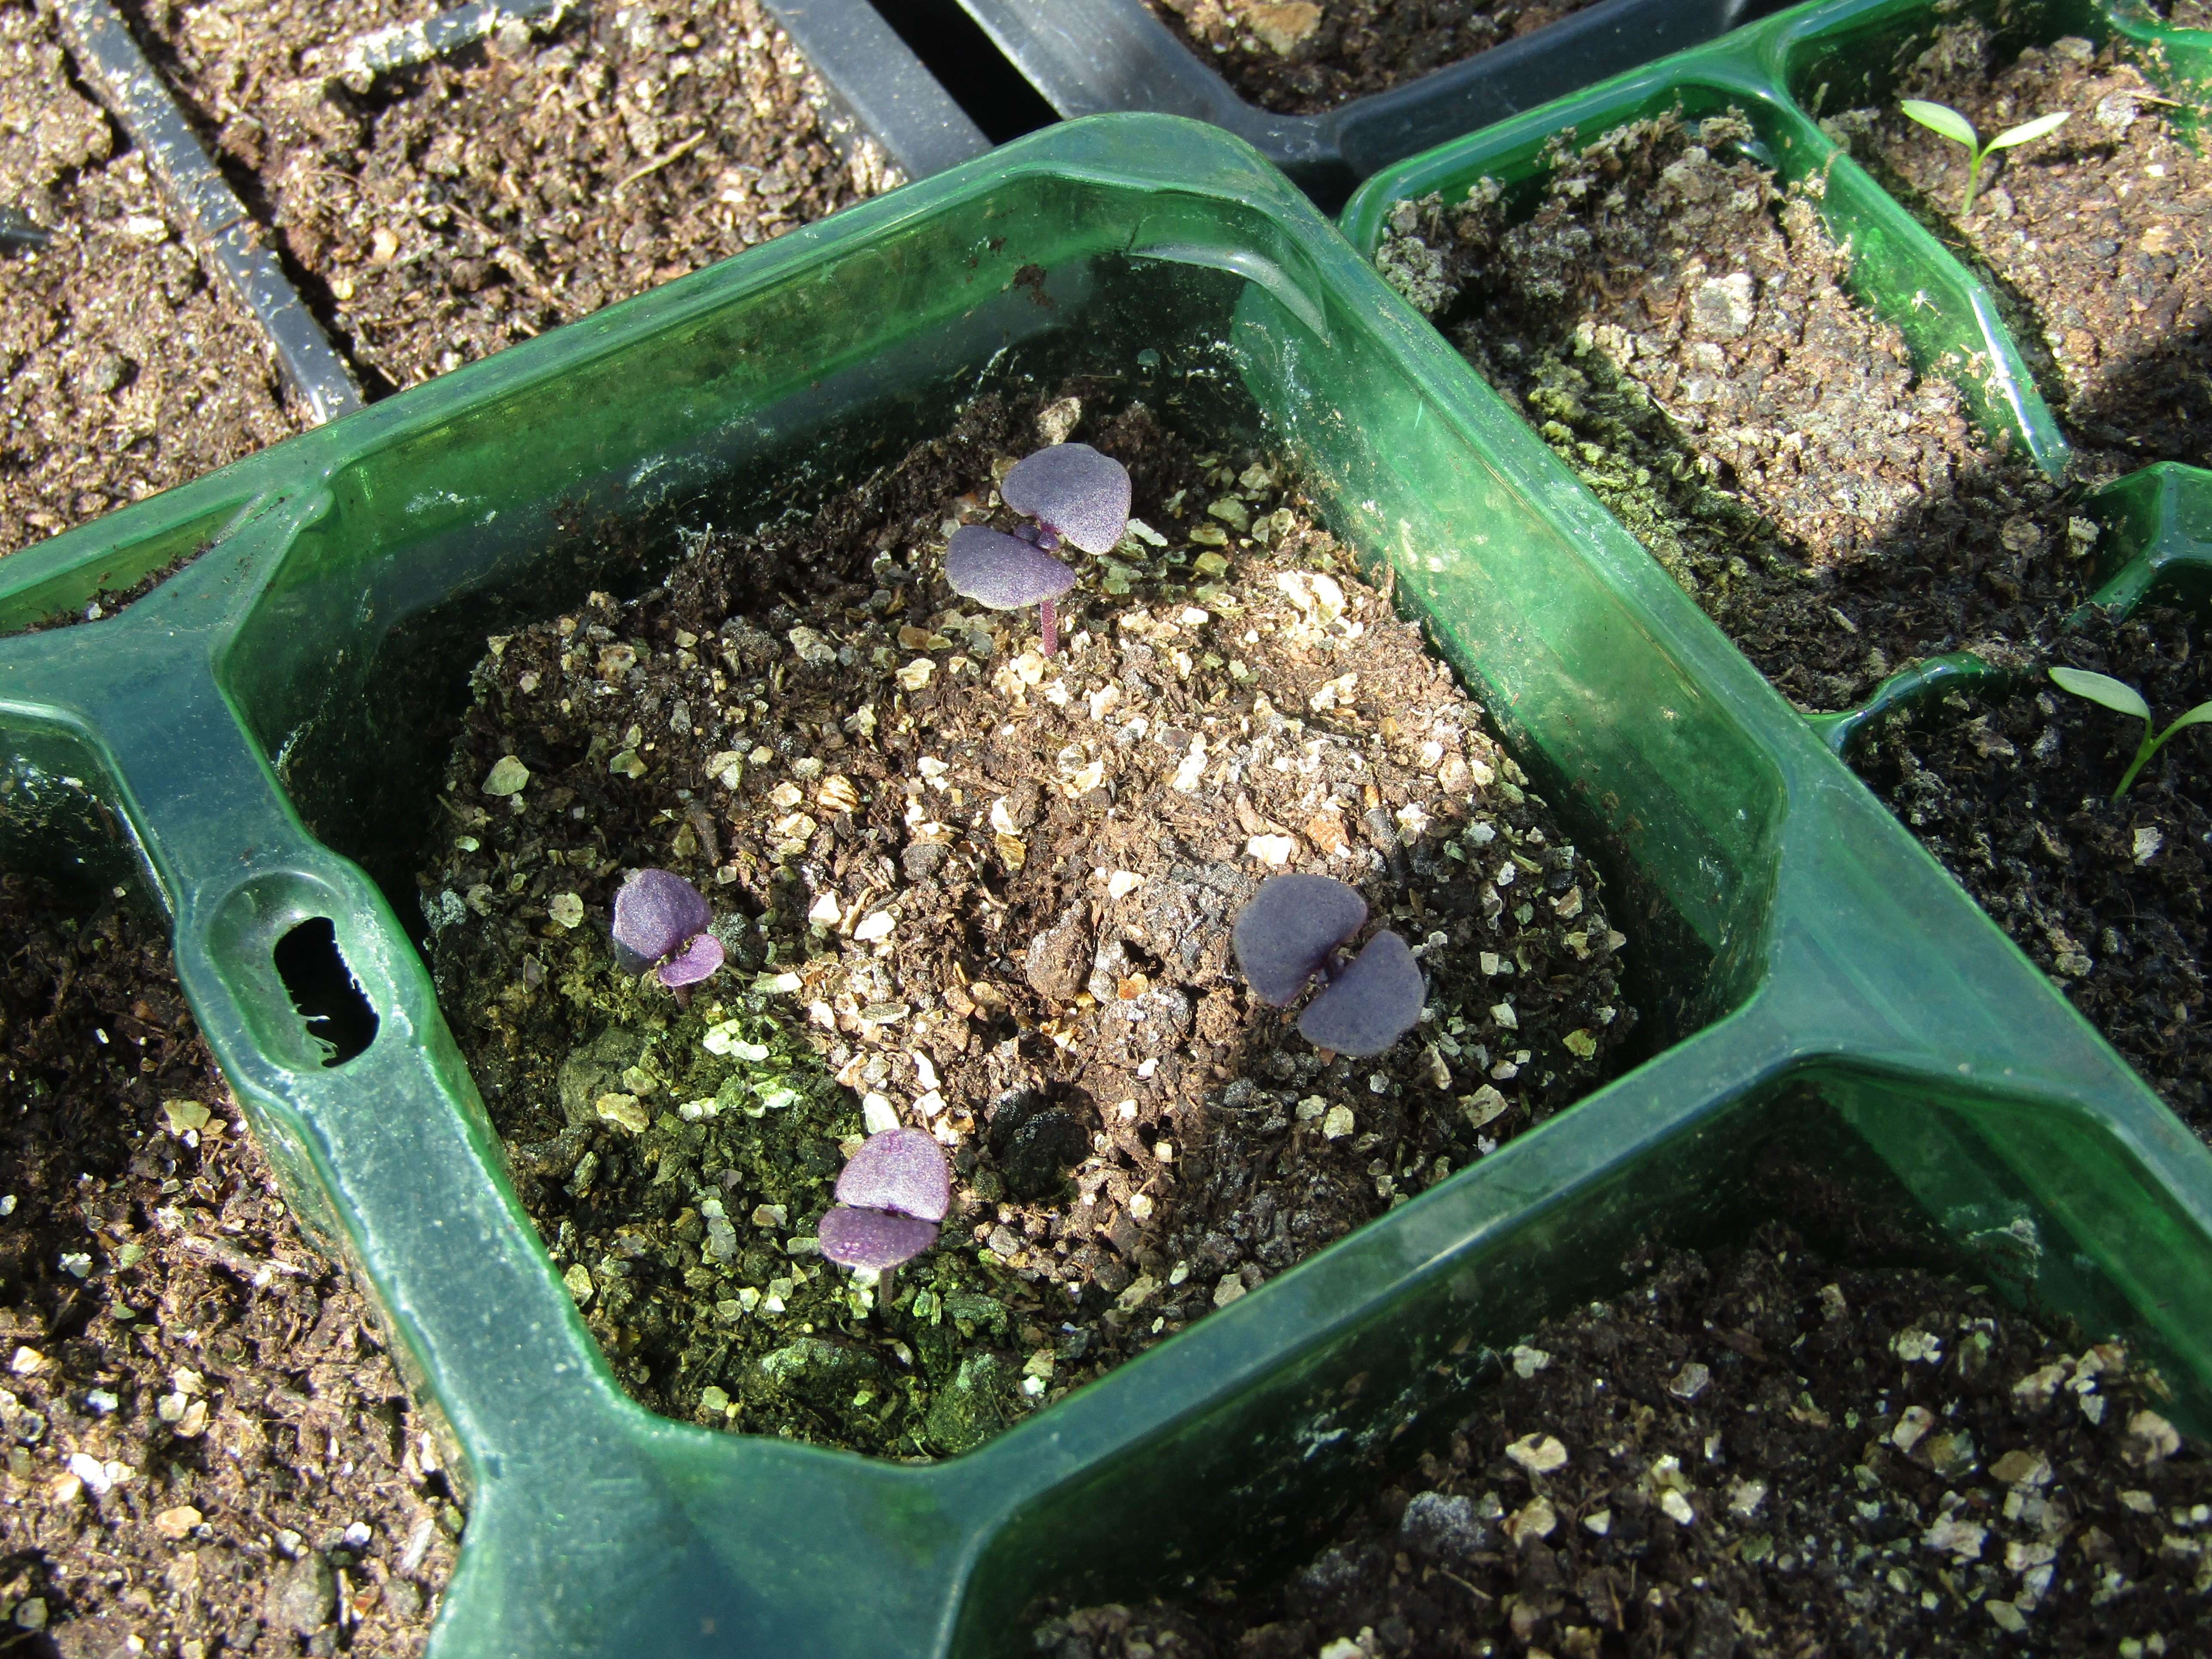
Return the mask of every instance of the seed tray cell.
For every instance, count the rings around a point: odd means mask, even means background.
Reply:
[[[0,857],[130,884],[173,917],[182,987],[302,1218],[368,1285],[468,1498],[468,1529],[434,1654],[1017,1655],[1040,1597],[1127,1597],[1261,1540],[1294,1540],[1400,1435],[1542,1317],[1618,1286],[1629,1241],[1729,1237],[1791,1200],[1763,1174],[1783,1154],[1924,1219],[2013,1291],[2131,1340],[2165,1369],[2185,1427],[2212,1422],[2212,1160],[1522,424],[1281,176],[1237,138],[1170,116],[1111,115],[1052,129],[389,400],[0,565]],[[691,524],[751,522],[900,452],[994,375],[1115,374],[1284,452],[1334,530],[1395,581],[1606,876],[1610,910],[1635,919],[1631,987],[1649,1057],[1606,1090],[972,1454],[907,1467],[657,1419],[623,1396],[514,1196],[483,1110],[396,907],[484,635],[654,579]],[[195,561],[118,616],[21,632],[198,549]]]
[[[1832,234],[1850,250],[1853,293],[1904,335],[1919,367],[1955,383],[1986,433],[2016,445],[2053,478],[2066,475],[2073,450],[1988,286],[1820,128],[1817,112],[1890,102],[1899,71],[1929,45],[1939,29],[1976,16],[1990,23],[1996,58],[2066,35],[2132,42],[2149,70],[2186,89],[2212,82],[2212,32],[2168,27],[2132,0],[2051,0],[2041,5],[1948,7],[1922,0],[1832,0],[1807,4],[1410,159],[1371,179],[1345,209],[1341,226],[1356,247],[1372,257],[1394,205],[1437,194],[1452,205],[1486,176],[1503,185],[1508,201],[1532,205],[1542,182],[1541,155],[1555,134],[1570,129],[1586,141],[1624,124],[1679,109],[1688,120],[1740,111],[1757,133],[1747,149],[1786,185],[1817,180],[1819,209]],[[2212,585],[2212,473],[2161,461],[2087,493],[2079,510],[2100,526],[2093,603],[2124,614],[2146,601],[2202,609]],[[1857,708],[1809,717],[1838,754],[1848,753],[1875,719],[1900,708],[1918,708],[1966,684],[1996,684],[2004,672],[1960,652],[1902,668]]]
[[[1122,111],[1172,113],[1210,122],[1248,141],[1325,205],[1335,206],[1361,179],[1405,156],[1579,87],[1724,33],[1771,7],[1772,0],[1601,0],[1552,24],[1408,82],[1311,116],[1279,115],[1247,101],[1137,0],[959,0],[1004,54],[1064,118]]]
[[[1486,179],[1501,187],[1508,206],[1532,211],[1543,185],[1545,149],[1563,131],[1586,142],[1626,123],[1678,110],[1689,120],[1738,111],[1755,131],[1746,149],[1787,184],[1817,180],[1814,198],[1832,234],[1850,251],[1853,292],[1904,334],[1920,368],[1953,380],[1986,431],[2018,447],[2053,477],[2067,474],[2073,451],[1987,286],[1820,130],[1815,113],[1890,100],[1899,71],[1931,43],[1937,30],[1973,15],[1990,23],[1996,58],[2069,34],[2133,42],[2146,65],[2179,94],[2193,94],[2212,78],[2212,33],[2168,27],[2142,6],[2120,3],[1964,7],[1912,0],[1836,0],[1798,8],[1410,159],[1369,180],[1346,207],[1341,225],[1356,248],[1372,258],[1395,206],[1437,195],[1449,207]],[[2091,604],[2123,614],[2146,602],[2179,605],[2205,616],[2212,585],[2212,473],[2174,462],[2156,462],[2087,493],[2080,508],[2101,527]],[[1878,718],[1899,708],[1923,707],[1960,686],[2001,687],[2010,676],[1966,653],[1950,653],[1899,670],[1856,709],[1798,717],[1839,756]],[[2036,1162],[2083,1159],[2117,1176],[2098,1137],[2030,1112],[2003,1132],[2037,1143]],[[2200,1175],[2186,1194],[2140,1195],[2153,1210],[2176,1198],[2187,1209],[2204,1202]],[[2091,1227],[2134,1227],[2148,1213],[2109,1209]],[[1946,928],[1929,923],[1922,937],[1942,942]],[[2084,1199],[2075,1212],[2085,1218],[2100,1206]],[[2188,1136],[2177,1122],[2163,1133]]]

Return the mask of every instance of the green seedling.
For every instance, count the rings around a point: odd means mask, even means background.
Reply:
[[[1960,218],[1970,216],[1977,194],[1981,171],[1989,155],[1996,150],[2018,146],[2053,132],[2070,118],[2070,111],[2045,115],[2003,131],[1983,143],[1975,127],[1963,114],[1948,106],[1924,100],[1908,99],[1899,101],[1902,112],[1922,125],[1966,147],[1971,157]]]
[[[2048,671],[2052,681],[2070,693],[2144,721],[2144,732],[2136,756],[2112,794],[2115,802],[2126,793],[2137,774],[2166,741],[2185,726],[2212,721],[2212,702],[2203,703],[2180,715],[2162,732],[2154,733],[2151,708],[2136,691],[2120,681],[2099,673],[2054,666]]]

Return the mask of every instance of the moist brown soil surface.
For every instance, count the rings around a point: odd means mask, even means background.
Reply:
[[[2075,38],[2025,52],[2000,70],[1992,65],[1986,32],[1974,24],[1950,30],[1899,82],[1899,94],[1941,101],[1962,112],[1985,137],[2049,112],[2069,112],[2068,123],[2047,138],[2001,152],[1988,164],[1972,216],[1960,218],[1966,164],[1964,149],[1891,109],[1858,112],[1832,125],[1885,184],[1984,276],[2008,305],[2008,321],[2034,366],[2039,384],[2078,441],[2127,464],[2166,459],[2203,466],[2212,459],[2212,163],[2166,118],[2159,91],[2135,65]]]
[[[12,1653],[77,1656],[420,1652],[452,1565],[461,1521],[423,1422],[410,1410],[374,1316],[343,1272],[307,1245],[178,993],[162,930],[117,897],[70,895],[24,875],[0,875],[0,1625]]]
[[[1395,617],[1265,453],[1207,449],[1143,404],[1079,386],[1082,398],[995,392],[883,474],[753,535],[709,534],[658,588],[628,606],[610,600],[493,642],[448,779],[454,817],[422,877],[441,995],[507,1149],[520,1194],[627,1389],[650,1407],[682,1417],[914,1458],[956,1451],[1204,1316],[1554,1112],[1610,1075],[1635,1015],[1620,1000],[1597,878],[1411,625]],[[1230,922],[1267,874],[1334,874],[1422,953],[1428,1018],[1381,1055],[1330,1056],[1250,996],[1230,957]],[[964,518],[1012,526],[993,484],[1021,454],[1070,434],[1127,463],[1142,524],[1060,601],[1060,650],[1042,658],[1033,619],[963,604],[940,575],[948,527]],[[814,1231],[863,1126],[926,1127],[952,1156],[957,1201],[939,1246],[872,1290],[815,1255]],[[626,872],[671,867],[709,894],[732,959],[687,1006],[614,969],[604,921]],[[506,800],[481,792],[509,755],[531,781]]]
[[[1831,1260],[1771,1223],[1737,1248],[1644,1253],[1623,1266],[1646,1276],[1622,1296],[1547,1323],[1499,1358],[1499,1377],[1449,1438],[1352,1511],[1327,1547],[1288,1574],[1216,1585],[1218,1599],[1087,1608],[1044,1622],[1036,1642],[1056,1659],[1381,1659],[1385,1656],[1690,1654],[1694,1656],[2003,1652],[2203,1654],[2212,1577],[2212,1466],[2164,1419],[2164,1385],[2117,1344],[2089,1345],[2063,1326],[2039,1327],[1977,1287],[1875,1248]]]
[[[1247,102],[1279,114],[1308,115],[1325,112],[1346,100],[1384,90],[1547,26],[1591,3],[1590,0],[1326,0],[1271,3],[1267,0],[1143,0],[1146,4],[1200,61],[1214,68]]]
[[[1433,205],[1404,207],[1380,260],[1778,688],[1808,711],[1861,704],[1890,673],[1936,653],[1966,650],[2016,674],[2026,689],[2003,717],[1980,718],[1960,699],[1923,710],[1865,769],[1901,817],[2177,1111],[2208,1136],[2203,1050],[2190,1024],[2203,994],[2203,930],[2199,898],[2203,735],[2185,730],[2127,803],[2102,806],[2134,748],[2120,720],[2051,688],[2042,671],[2087,650],[2098,669],[2142,688],[2185,667],[2158,708],[2161,724],[2203,698],[2192,679],[2201,622],[2170,617],[2154,629],[2068,630],[2091,590],[2097,526],[2078,513],[2079,485],[2053,487],[2029,464],[1987,446],[1949,383],[1915,373],[1900,337],[1844,292],[1847,262],[1801,193],[1777,194],[1765,170],[1729,148],[1738,133],[1726,118],[1689,129],[1666,117],[1558,153],[1540,207],[1516,225],[1488,195],[1448,216]],[[2048,217],[2091,223],[2112,181],[2088,163],[2048,162],[2033,185],[2004,173]],[[2081,389],[2068,414],[2116,404],[2118,382],[2164,385],[2158,352],[2108,258],[2102,288],[2075,297],[2136,318],[2135,367]],[[2084,479],[2124,473],[2143,453],[2118,440],[2080,452]],[[2177,145],[2147,104],[2127,128],[2131,142],[2162,155]],[[2176,362],[2194,362],[2200,337],[2170,318]],[[2069,46],[2036,57],[2092,76]],[[2063,210],[2038,192],[2073,190],[2081,205]],[[2093,74],[2134,87],[2125,71],[2105,66]]]
[[[841,160],[809,102],[805,63],[751,0],[694,9],[592,8],[542,35],[519,26],[434,64],[349,82],[338,76],[348,42],[421,8],[158,4],[125,8],[143,48],[167,74],[206,145],[272,240],[302,296],[374,397],[410,386],[817,218],[891,182],[872,159]],[[53,234],[43,250],[0,252],[0,552],[9,551],[247,454],[309,423],[281,387],[273,359],[227,289],[211,285],[127,139],[70,70],[46,3],[0,0],[0,198]]]

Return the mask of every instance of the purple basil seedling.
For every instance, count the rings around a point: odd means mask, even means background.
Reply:
[[[847,1267],[881,1270],[893,1267],[927,1249],[939,1237],[939,1226],[950,1208],[950,1176],[944,1153],[929,1133],[902,1127],[880,1132],[868,1138],[840,1174],[835,1190],[837,1204],[824,1215],[817,1232],[823,1255]]]
[[[1056,653],[1055,599],[1075,582],[1075,573],[1057,557],[1027,541],[984,526],[967,524],[956,531],[949,543],[945,563],[945,576],[955,592],[995,610],[1017,610],[1036,602],[1041,605],[1042,651],[1048,658]]]
[[[1338,949],[1364,923],[1368,908],[1355,890],[1334,878],[1310,875],[1270,877],[1238,915],[1231,937],[1240,966],[1262,1002],[1279,1006],[1293,1002],[1316,975],[1326,982],[1299,1019],[1299,1032],[1318,1047],[1362,1056],[1383,1052],[1418,1020],[1425,991],[1419,968],[1403,939],[1388,930],[1376,935],[1356,960],[1346,961]]]
[[[1001,483],[1001,497],[1012,509],[1037,521],[1011,535],[981,526],[962,526],[948,545],[945,575],[956,592],[994,609],[1012,610],[1039,603],[1042,653],[1048,658],[1056,653],[1055,599],[1074,583],[1074,572],[1052,554],[1063,538],[1091,553],[1104,554],[1118,542],[1127,522],[1132,486],[1124,466],[1085,443],[1063,443],[1033,453],[1013,466]]]
[[[1009,471],[1000,485],[1001,498],[1017,512],[1037,520],[1036,544],[1049,552],[1062,537],[1091,554],[1106,554],[1118,543],[1126,526],[1131,503],[1131,483],[1125,466],[1089,446],[1079,442],[1057,445],[1029,455]]]
[[[684,995],[686,988],[705,979],[722,964],[724,947],[709,931],[713,917],[707,900],[688,881],[669,871],[649,868],[635,872],[617,891],[614,907],[612,935],[617,963],[626,973],[637,974],[652,966],[663,985]]]

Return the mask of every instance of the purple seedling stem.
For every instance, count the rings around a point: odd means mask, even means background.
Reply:
[[[1063,538],[1088,552],[1103,555],[1117,544],[1126,526],[1132,497],[1129,477],[1122,465],[1084,443],[1063,443],[1033,453],[1012,467],[1000,484],[1001,497],[1012,510],[1036,520],[1010,535],[980,525],[963,526],[952,537],[946,553],[946,577],[956,592],[994,609],[1012,610],[1039,604],[1042,655],[1056,654],[1056,599],[1074,583],[1074,572],[1053,555]]]
[[[995,610],[1018,610],[1033,603],[1040,605],[1043,654],[1050,658],[1056,652],[1055,599],[1074,584],[1075,573],[1057,557],[1026,539],[977,524],[957,528],[948,544],[945,574],[955,592]]]
[[[950,1172],[942,1150],[929,1133],[902,1127],[871,1135],[847,1164],[835,1187],[837,1204],[824,1215],[817,1234],[824,1257],[848,1267],[882,1270],[893,1267],[931,1247],[951,1204]]]

